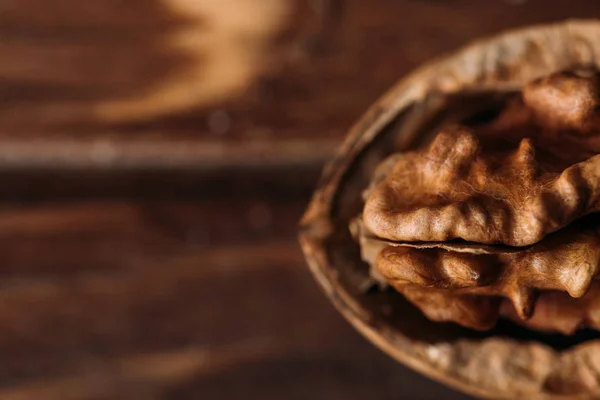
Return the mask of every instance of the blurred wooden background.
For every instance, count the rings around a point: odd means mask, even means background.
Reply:
[[[0,399],[467,399],[393,362],[351,329],[321,294],[306,269],[295,238],[296,225],[324,161],[331,155],[347,128],[384,90],[413,68],[476,37],[527,24],[600,16],[598,0],[189,0],[0,0]]]

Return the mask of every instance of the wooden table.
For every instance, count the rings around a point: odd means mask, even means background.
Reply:
[[[600,15],[600,2],[593,0],[549,1],[383,0],[1,0],[0,5],[0,221],[0,399],[467,399],[393,362],[356,333],[333,309],[310,277],[295,239],[296,225],[325,160],[329,158],[348,127],[384,90],[413,68],[476,37],[527,24]]]

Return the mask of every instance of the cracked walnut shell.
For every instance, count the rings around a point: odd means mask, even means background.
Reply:
[[[600,279],[596,280],[600,259],[600,25],[598,21],[571,21],[511,32],[479,42],[429,64],[402,80],[355,125],[335,159],[328,165],[301,224],[300,241],[314,276],[342,314],[363,334],[388,354],[417,370],[471,394],[487,398],[569,399],[600,398]]]

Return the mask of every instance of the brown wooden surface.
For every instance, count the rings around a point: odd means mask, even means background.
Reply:
[[[391,361],[351,329],[319,291],[305,267],[295,237],[296,226],[322,165],[356,117],[397,79],[421,63],[477,37],[526,24],[600,15],[600,3],[594,0],[549,1],[391,0],[139,0],[124,2],[116,0],[0,0],[0,12],[0,210],[0,399],[281,399],[412,399],[465,398]]]

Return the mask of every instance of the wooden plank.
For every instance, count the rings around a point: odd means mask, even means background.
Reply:
[[[299,162],[321,164],[330,154],[344,132],[370,104],[401,76],[420,64],[480,36],[492,34],[508,28],[575,17],[586,18],[600,13],[600,4],[593,0],[572,0],[568,6],[553,1],[540,7],[537,1],[470,1],[322,0],[306,2],[300,0],[266,1],[259,12],[242,0],[228,0],[223,2],[179,0],[135,1],[126,13],[116,0],[105,0],[89,5],[73,0],[7,2],[0,18],[0,32],[4,32],[0,55],[5,61],[0,68],[0,150],[0,163],[8,169],[30,165],[41,168],[53,163],[70,168],[92,167],[145,168],[150,162],[162,169],[182,169],[207,165],[262,163],[269,164]]]
[[[173,0],[134,1],[126,12],[120,1],[101,0],[91,5],[74,0],[56,0],[48,1],[28,0],[21,2],[5,2],[1,7],[0,28],[3,38],[0,48],[0,56],[4,61],[0,67],[0,82],[4,83],[0,96],[0,124],[4,133],[15,134],[33,127],[43,128],[44,136],[53,130],[61,132],[68,126],[77,130],[76,137],[86,134],[92,126],[111,122],[143,121],[224,100],[243,91],[268,68],[271,44],[282,31],[293,12],[295,1],[263,0],[260,8],[242,0],[201,1]]]
[[[0,398],[34,398],[59,399],[134,398],[215,398],[221,390],[225,398],[236,398],[242,389],[256,397],[278,398],[287,388],[326,399],[328,393],[350,396],[357,390],[396,397],[397,391],[423,391],[432,395],[441,388],[397,365],[361,338],[340,317],[314,284],[295,240],[295,222],[302,210],[304,201],[282,201],[272,204],[247,196],[239,199],[140,203],[130,201],[15,204],[5,203],[0,208],[0,287]],[[278,372],[280,383],[268,384],[266,378]],[[313,370],[334,371],[327,380]],[[249,379],[253,376],[266,383],[253,385]],[[411,379],[411,389],[401,389]]]

